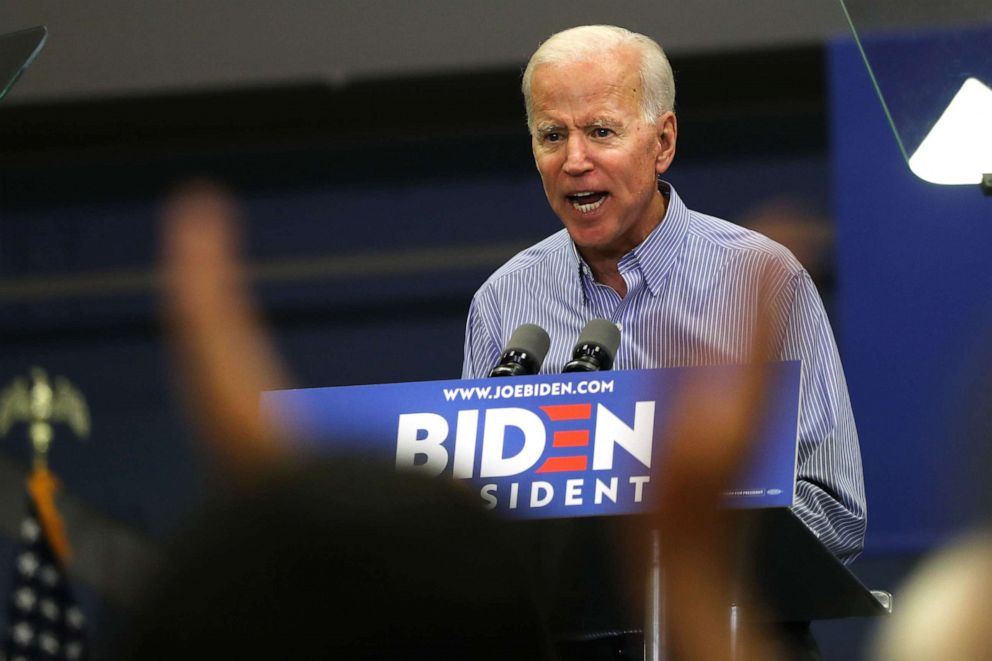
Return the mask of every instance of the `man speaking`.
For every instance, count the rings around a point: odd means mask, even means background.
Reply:
[[[756,328],[759,301],[766,301],[779,329],[772,357],[803,362],[795,512],[832,552],[848,563],[863,547],[866,518],[860,451],[846,384],[834,339],[820,298],[808,274],[788,250],[764,236],[688,208],[671,185],[658,178],[673,164],[677,137],[673,74],[661,46],[649,38],[614,26],[581,26],[555,34],[542,44],[528,62],[522,84],[534,158],[549,202],[565,228],[513,257],[485,282],[473,298],[467,321],[463,378],[487,377],[514,329],[528,322],[544,327],[553,339],[541,372],[558,373],[569,359],[573,343],[589,320],[604,317],[623,330],[613,369],[627,369],[737,363],[746,360]]]

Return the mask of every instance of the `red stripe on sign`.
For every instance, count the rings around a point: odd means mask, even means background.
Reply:
[[[564,457],[552,457],[546,460],[536,472],[539,473],[560,472],[575,471],[582,471],[586,470],[588,457],[584,456],[566,456]]]
[[[589,419],[591,416],[591,403],[585,404],[558,405],[540,406],[539,408],[546,413],[552,421],[567,420]]]
[[[588,446],[589,442],[589,430],[571,430],[567,431],[556,431],[553,435],[553,447],[571,447]]]

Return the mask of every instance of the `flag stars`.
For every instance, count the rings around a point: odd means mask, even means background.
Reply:
[[[29,501],[29,513],[21,520],[18,534],[20,547],[13,556],[13,585],[9,586],[8,607],[9,626],[0,630],[0,661],[39,661],[46,659],[53,661],[83,661],[87,656],[87,647],[84,639],[85,619],[82,610],[74,603],[69,579],[56,559],[33,506]]]
[[[65,656],[69,659],[80,659],[82,656],[83,648],[81,643],[74,641],[67,644],[64,649]]]
[[[38,643],[40,648],[49,655],[53,656],[58,653],[60,646],[57,637],[52,633],[47,631],[40,634]]]
[[[17,608],[23,611],[28,612],[33,609],[37,601],[37,597],[34,591],[26,586],[17,590],[14,595],[14,602]]]
[[[28,552],[24,552],[18,557],[17,562],[18,569],[22,575],[29,578],[34,576],[39,566],[39,562],[35,554]]]
[[[34,637],[34,631],[30,624],[24,622],[20,622],[12,628],[12,638],[17,645],[26,646],[30,644]]]
[[[40,575],[41,580],[47,587],[51,588],[56,586],[59,580],[59,572],[55,567],[50,564],[46,564],[42,569]]]
[[[60,610],[57,604],[53,600],[47,599],[41,600],[40,608],[42,615],[49,620],[56,621],[60,615]]]
[[[81,629],[85,621],[85,619],[78,607],[73,606],[66,610],[66,618],[71,627],[78,629]]]
[[[37,521],[33,518],[26,518],[21,522],[20,533],[22,540],[29,543],[33,543],[37,540],[40,533],[40,527]]]

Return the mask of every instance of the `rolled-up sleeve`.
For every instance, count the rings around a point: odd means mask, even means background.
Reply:
[[[808,274],[803,270],[796,278],[783,341],[783,359],[802,361],[802,385],[800,409],[795,512],[828,548],[845,563],[853,560],[863,548],[866,525],[866,505],[859,442],[846,382],[833,334],[819,295]]]

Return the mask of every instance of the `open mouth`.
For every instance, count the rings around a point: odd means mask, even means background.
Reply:
[[[587,213],[599,208],[608,196],[607,192],[582,192],[566,196],[571,205],[577,210],[583,213]]]

